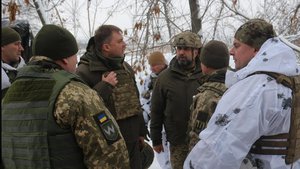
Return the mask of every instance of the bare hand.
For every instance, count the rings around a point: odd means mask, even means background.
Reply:
[[[154,146],[153,147],[154,151],[158,153],[163,152],[164,152],[163,146],[161,143],[160,145]]]
[[[139,142],[140,148],[143,148],[145,146],[144,137],[140,136],[139,138]]]
[[[116,74],[117,75],[115,72],[112,71],[107,74],[103,74],[102,77],[102,81],[104,81],[112,85],[113,86],[115,86],[118,82]]]

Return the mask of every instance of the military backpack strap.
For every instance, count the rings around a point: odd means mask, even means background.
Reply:
[[[279,83],[291,89],[292,91],[292,101],[290,129],[289,133],[284,133],[276,135],[270,136],[263,136],[254,143],[250,151],[251,153],[269,155],[285,155],[285,164],[291,164],[299,159],[300,159],[300,75],[294,76],[288,76],[272,72],[259,71],[254,73],[248,76],[256,74],[266,74],[271,77],[275,79]]]
[[[288,153],[285,159],[287,164],[290,164],[294,162],[299,159],[300,159],[300,75],[292,77],[291,76],[293,87],[293,91],[292,96],[293,94],[292,103],[292,108],[291,113],[292,111],[291,118],[291,125],[289,133],[290,136],[289,141]]]

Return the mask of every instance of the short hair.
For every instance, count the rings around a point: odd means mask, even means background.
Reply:
[[[102,48],[102,45],[105,43],[110,41],[112,36],[113,31],[114,32],[118,32],[122,33],[122,31],[119,27],[112,25],[102,25],[95,31],[95,35],[94,37],[95,43],[99,51],[100,50],[101,52]]]

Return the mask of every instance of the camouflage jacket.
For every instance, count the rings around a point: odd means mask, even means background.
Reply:
[[[55,102],[55,108],[53,114],[56,120],[57,124],[63,128],[71,128],[75,136],[77,143],[83,152],[85,165],[89,168],[98,169],[111,169],[115,168],[122,169],[129,169],[129,157],[127,151],[125,142],[113,117],[105,106],[102,99],[98,96],[96,92],[83,83],[75,81],[71,81],[60,92]],[[101,112],[108,121],[116,127],[117,131],[113,131],[119,133],[120,138],[114,142],[109,142],[108,137],[105,133],[103,125],[98,122],[102,120],[98,117]],[[33,57],[31,61],[42,61],[47,60],[45,64],[56,65],[56,64],[44,57]],[[59,66],[56,66],[56,69],[50,69],[55,72]]]
[[[102,99],[100,99],[96,92],[91,89],[87,86],[81,83],[77,82],[71,82],[62,90],[56,102],[56,109],[53,115],[57,118],[57,123],[64,127],[71,126],[69,127],[73,128],[76,139],[79,145],[83,150],[86,165],[90,168],[121,168],[129,168],[129,157],[127,151],[125,142],[123,138],[120,139],[114,143],[109,145],[104,135],[102,129],[99,125],[94,117],[96,115],[100,112],[104,112],[113,123],[118,126],[113,117],[106,108],[104,104]]]
[[[216,107],[219,100],[225,91],[226,87],[224,83],[225,81],[225,75],[226,71],[224,70],[219,70],[210,75],[206,76],[204,80],[204,84],[202,85],[197,89],[198,93],[193,98],[193,102],[191,106],[191,110],[190,119],[188,125],[188,131],[187,129],[188,139],[189,149],[190,151],[199,140],[199,134],[206,126]]]

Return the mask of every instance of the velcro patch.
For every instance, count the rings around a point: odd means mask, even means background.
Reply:
[[[105,112],[100,112],[100,113],[93,116],[98,126],[101,130],[106,140],[109,145],[113,144],[115,142],[120,139],[120,135],[119,134],[118,129],[111,119],[107,116]]]

